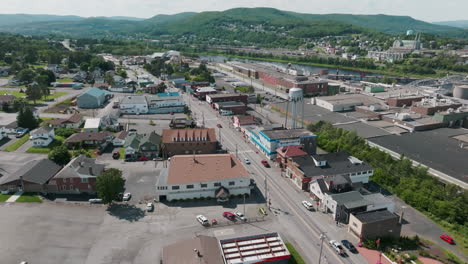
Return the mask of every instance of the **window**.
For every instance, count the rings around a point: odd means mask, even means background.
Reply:
[[[229,186],[232,186],[236,184],[234,183],[236,182],[232,181],[230,183],[229,181]]]
[[[215,185],[213,186],[217,187],[221,186],[221,183],[218,182],[213,184]]]
[[[358,227],[356,223],[354,222],[351,224],[356,227]]]
[[[178,186],[172,186],[172,190],[177,190],[181,187]]]
[[[142,151],[143,149],[144,151],[148,149],[146,147],[142,147]]]
[[[201,184],[202,189],[203,188],[206,188],[207,186],[207,184]]]
[[[186,188],[189,189],[193,189],[194,187],[194,185],[186,185]]]
[[[361,172],[358,172],[357,175],[361,175]]]
[[[88,178],[81,178],[81,183],[88,183]]]
[[[371,170],[369,170],[368,173],[370,174],[374,171]]]

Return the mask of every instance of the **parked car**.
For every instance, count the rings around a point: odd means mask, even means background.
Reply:
[[[120,157],[120,153],[117,151],[112,154],[113,159],[119,159]]]
[[[230,212],[223,212],[222,216],[223,214],[223,218],[224,217],[232,221],[234,221],[236,218],[235,214],[234,214]]]
[[[311,202],[304,200],[303,202],[302,200],[302,204],[307,210],[311,210],[314,209],[314,208]]]
[[[131,193],[125,193],[123,196],[122,200],[125,201],[129,201],[131,198]]]
[[[270,164],[265,160],[262,160],[261,162],[264,167],[269,168],[270,168]]]
[[[455,244],[455,243],[453,239],[453,238],[447,235],[442,234],[441,236],[440,234],[440,238],[446,242],[450,244]]]
[[[250,160],[247,158],[244,159],[245,164],[249,165],[250,164],[251,164]]]
[[[345,248],[346,247],[350,252],[354,253],[358,253],[357,249],[356,249],[352,243],[347,240],[342,240],[341,242]]]
[[[212,226],[213,225],[217,225],[218,222],[217,221],[214,217],[211,221]]]
[[[153,203],[147,203],[146,208],[147,212],[152,212],[154,210],[154,206]]]
[[[334,240],[330,240],[329,243],[332,248],[340,255],[343,255],[344,254],[344,250],[342,246],[338,241]]]
[[[246,217],[240,212],[235,212],[235,216],[239,219],[243,221],[247,221]]]
[[[102,203],[102,199],[89,199],[89,203],[95,204],[100,203]]]
[[[221,124],[217,124],[218,129],[219,128],[222,128],[222,125]]]
[[[197,215],[196,218],[198,222],[204,226],[208,225],[209,223],[208,219],[203,215]]]
[[[143,156],[144,157],[141,157],[137,158],[137,161],[148,161],[148,158],[147,158]]]

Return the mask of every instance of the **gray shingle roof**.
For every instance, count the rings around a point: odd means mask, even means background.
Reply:
[[[95,159],[91,158],[87,158],[85,155],[80,155],[74,159],[63,168],[54,178],[79,178],[80,174],[86,177],[95,177],[100,175],[105,169],[105,165],[101,164],[97,164]]]
[[[372,204],[370,201],[365,200],[363,196],[357,191],[352,191],[348,192],[330,195],[334,201],[335,200],[340,206],[340,204],[345,206],[346,208],[350,209],[364,206]]]
[[[55,129],[52,127],[47,126],[43,126],[39,128],[38,128],[30,133],[33,135],[36,134],[43,134],[48,133],[53,130]]]
[[[364,223],[368,223],[380,221],[389,219],[398,218],[399,218],[397,214],[392,213],[386,209],[381,209],[377,210],[358,213],[353,214],[357,219]]]
[[[22,175],[23,180],[29,182],[40,184],[44,184],[53,177],[56,173],[60,171],[61,167],[48,159],[41,159],[39,160],[34,160],[27,163],[22,167],[18,170],[13,173],[6,176],[0,178],[0,184],[8,183],[12,181],[19,180]]]

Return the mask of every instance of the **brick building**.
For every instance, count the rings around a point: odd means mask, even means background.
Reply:
[[[190,154],[211,154],[216,153],[217,145],[217,141],[214,128],[195,128],[193,129],[164,129],[162,133],[162,152],[167,156]]]
[[[378,209],[378,210],[355,213],[352,213],[349,220],[348,231],[355,235],[359,238],[366,239],[372,239],[391,236],[392,237],[399,237],[401,232],[401,226],[399,216],[391,212],[386,209]]]
[[[249,103],[248,102],[248,96],[244,94],[239,94],[231,93],[229,94],[210,94],[206,95],[206,101],[211,104],[217,103],[220,102],[230,102],[228,101],[237,102],[241,102],[245,104]]]
[[[391,97],[386,99],[386,103],[390,106],[395,107],[400,107],[405,106],[403,105],[409,106],[413,105],[414,102],[418,102],[422,100],[425,97],[423,96],[410,96],[406,97]]]
[[[411,111],[417,113],[424,115],[433,115],[437,112],[441,112],[446,111],[449,109],[456,109],[462,106],[462,104],[454,101],[444,99],[428,98],[413,104],[412,108],[411,106]]]

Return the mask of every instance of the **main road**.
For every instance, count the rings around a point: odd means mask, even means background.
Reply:
[[[307,263],[318,263],[320,248],[320,234],[324,235],[322,260],[321,263],[327,263],[331,264],[340,263],[366,263],[365,259],[359,255],[350,254],[345,258],[338,256],[328,244],[329,240],[334,239],[339,241],[343,239],[347,239],[352,240],[352,238],[346,231],[346,226],[342,225],[338,226],[336,224],[329,215],[316,211],[312,212],[307,210],[302,206],[301,201],[310,199],[306,193],[293,186],[291,181],[283,176],[278,168],[274,167],[270,168],[266,168],[261,165],[261,160],[265,158],[260,154],[258,154],[254,146],[245,139],[240,132],[236,131],[232,126],[228,117],[219,116],[212,110],[206,102],[201,103],[196,99],[184,93],[184,99],[188,102],[189,100],[194,101],[190,103],[192,112],[197,119],[204,117],[204,123],[206,127],[216,127],[219,123],[221,127],[216,128],[220,143],[230,152],[236,154],[241,161],[247,159],[251,160],[251,164],[245,166],[249,171],[256,182],[259,189],[262,193],[271,203],[271,213],[276,214],[280,223],[288,233],[288,238],[292,239],[295,245],[306,260]]]

